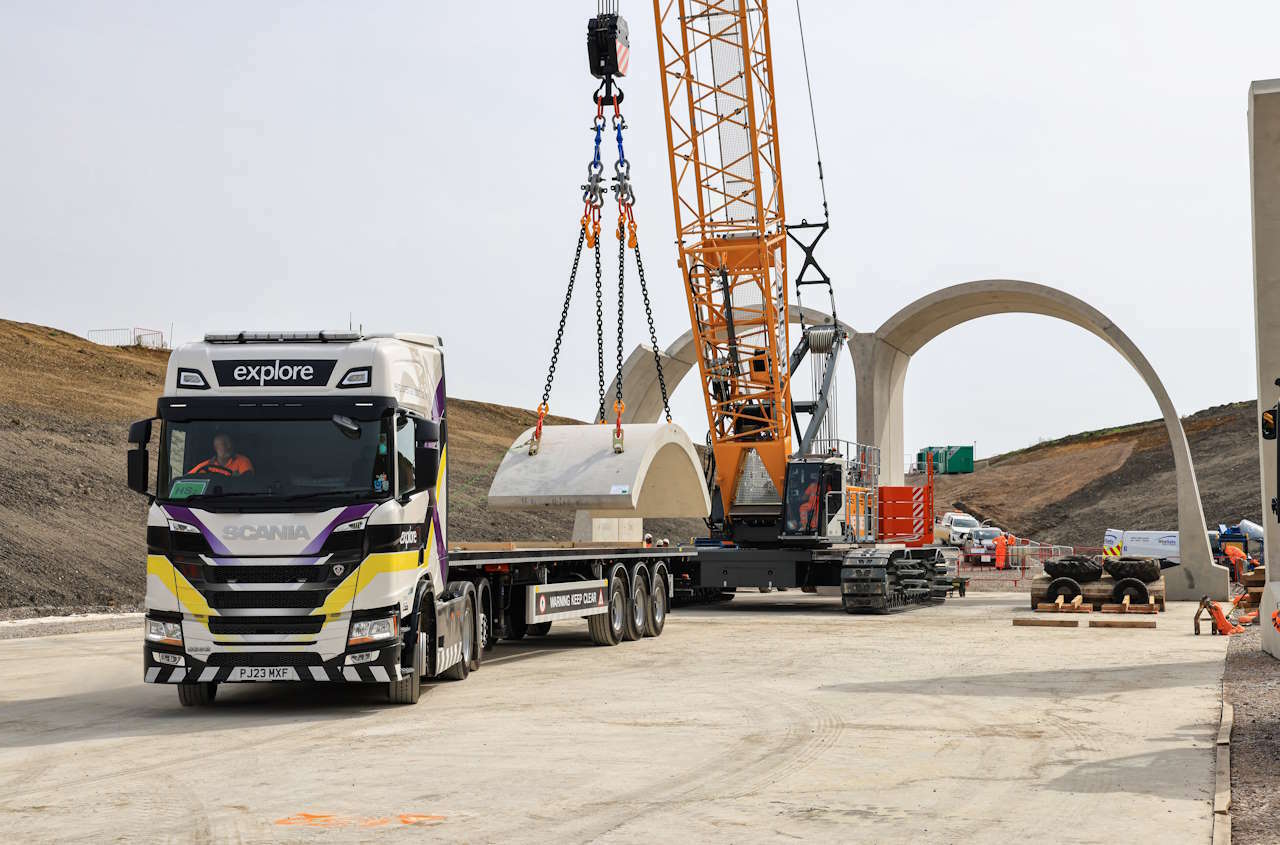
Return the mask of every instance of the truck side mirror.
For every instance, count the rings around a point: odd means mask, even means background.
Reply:
[[[417,445],[415,449],[415,492],[434,489],[439,471],[440,450],[436,443]]]
[[[138,448],[132,449],[127,452],[127,483],[129,488],[141,494],[149,495],[149,455],[146,448],[143,446]],[[147,422],[149,428],[150,421]]]
[[[420,445],[429,443],[438,444],[441,438],[441,427],[439,422],[419,418],[415,420],[415,444]]]
[[[1280,413],[1280,404],[1263,412],[1261,418],[1261,435],[1264,440],[1275,440],[1277,437],[1277,414]]]
[[[132,445],[144,447],[149,443],[151,437],[152,425],[152,418],[148,418],[131,422],[128,432],[128,442]]]

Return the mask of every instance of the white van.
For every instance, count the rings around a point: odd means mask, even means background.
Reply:
[[[1175,563],[1180,562],[1179,549],[1179,534],[1176,530],[1170,531],[1125,531],[1117,529],[1106,529],[1103,542],[1104,554],[1112,556],[1124,555],[1129,556],[1147,556],[1167,559]]]

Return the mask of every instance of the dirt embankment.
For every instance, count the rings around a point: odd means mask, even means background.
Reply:
[[[131,607],[140,603],[144,588],[145,500],[125,487],[126,432],[129,421],[152,415],[163,381],[168,353],[154,350],[102,347],[65,332],[39,326],[0,320],[0,609],[32,606],[56,608]],[[450,537],[452,541],[570,539],[573,514],[496,512],[487,509],[487,488],[506,448],[536,419],[533,412],[497,405],[450,398]],[[653,520],[646,524],[658,537],[687,538],[702,526],[699,520]]]
[[[1176,483],[1172,451],[1162,419],[1117,428],[1080,434],[981,461],[972,475],[939,476],[935,490],[938,509],[964,509],[1021,536],[1077,546],[1100,547],[1106,529],[1163,530],[1177,527]],[[1261,492],[1257,455],[1256,402],[1245,402],[1211,408],[1182,419],[1189,442],[1206,518],[1210,524],[1233,523],[1242,517],[1261,522]]]

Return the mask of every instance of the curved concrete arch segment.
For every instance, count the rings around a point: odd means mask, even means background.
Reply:
[[[491,508],[510,510],[549,508],[589,511],[593,517],[706,517],[711,509],[698,454],[685,430],[674,424],[624,424],[625,450],[617,454],[612,448],[612,425],[573,425],[545,426],[539,453],[530,457],[527,450],[534,429],[527,429],[506,453],[494,477],[487,497]]]
[[[886,456],[887,484],[901,483],[902,467],[900,459],[905,453],[903,434],[903,390],[910,357],[938,335],[965,322],[985,316],[1008,313],[1031,313],[1058,318],[1083,328],[1110,344],[1137,372],[1155,396],[1170,438],[1176,471],[1181,566],[1166,572],[1170,599],[1199,599],[1203,594],[1226,600],[1229,589],[1226,569],[1213,564],[1199,492],[1187,439],[1174,405],[1150,363],[1131,340],[1101,312],[1074,296],[1044,285],[1014,280],[983,280],[954,285],[925,296],[894,314],[873,334],[856,336],[852,344],[857,382],[858,440],[878,444]]]
[[[654,363],[654,347],[639,343],[624,362],[621,373],[626,407],[623,416],[623,423],[637,422],[642,423],[658,422],[663,416],[661,386]],[[665,384],[669,395],[682,380],[696,367],[697,357],[694,333],[689,329],[660,353]],[[834,323],[831,316],[816,309],[793,304],[788,307],[792,324],[827,325]],[[846,323],[837,319],[838,323],[852,338],[858,333]],[[605,395],[614,395],[617,379],[616,375]]]

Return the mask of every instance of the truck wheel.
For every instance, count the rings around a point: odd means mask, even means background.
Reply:
[[[660,636],[665,625],[665,620],[668,608],[668,599],[665,576],[659,573],[655,578],[647,609],[645,627],[645,635],[652,637]]]
[[[527,627],[527,634],[530,636],[535,636],[539,637],[546,636],[552,625],[552,621],[544,621],[544,622],[529,624]]]
[[[626,623],[624,638],[628,641],[634,641],[642,639],[645,635],[646,629],[646,621],[649,611],[649,594],[646,577],[637,570],[636,576],[633,580],[629,599],[627,604]]]
[[[494,631],[493,602],[493,592],[487,581],[481,581],[481,587],[477,592],[479,604],[479,625],[480,633],[477,647],[480,652],[490,652],[498,643]]]
[[[392,680],[387,684],[388,700],[394,704],[416,704],[419,699],[421,690],[421,679],[419,668],[427,665],[426,656],[424,652],[426,637],[414,633],[414,652],[412,664],[407,675],[397,680]],[[434,612],[430,603],[424,598],[419,609],[419,627],[425,624],[426,614]],[[402,674],[406,671],[401,667]]]
[[[627,611],[627,601],[624,578],[614,576],[610,579],[608,608],[606,612],[588,617],[589,632],[592,640],[596,645],[614,646],[619,644],[625,635]]]
[[[468,596],[464,604],[464,614],[462,622],[461,651],[460,659],[442,674],[446,678],[457,681],[465,680],[469,673],[475,652],[474,629],[475,622],[472,605],[474,600]]]
[[[179,699],[182,706],[187,707],[212,705],[216,696],[217,684],[210,682],[197,683],[181,683],[177,685]]]

